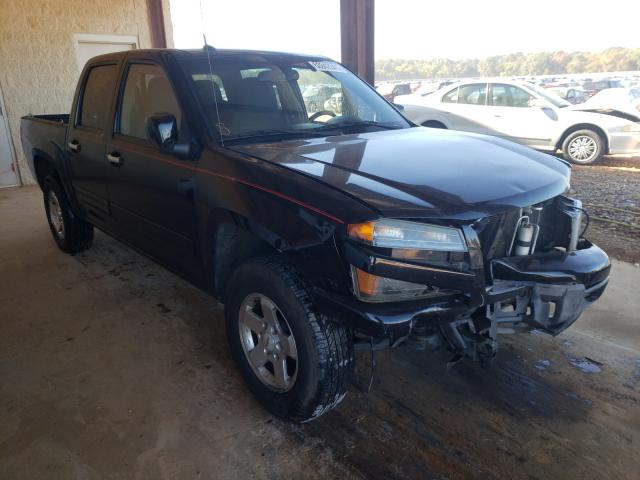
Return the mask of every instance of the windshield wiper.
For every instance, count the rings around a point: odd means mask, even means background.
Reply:
[[[247,134],[233,137],[225,138],[224,142],[231,142],[258,139],[272,137],[278,137],[287,136],[304,138],[305,137],[320,137],[327,136],[323,133],[315,132],[314,130],[300,129],[271,129],[267,130],[258,130],[247,132]]]
[[[354,121],[338,122],[330,124],[317,128],[316,131],[322,131],[338,129],[344,128],[361,127],[378,127],[387,130],[401,129],[404,128],[402,125],[396,124],[388,124],[372,121],[361,120],[359,121]]]

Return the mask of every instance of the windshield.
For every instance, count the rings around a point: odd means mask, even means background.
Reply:
[[[570,103],[551,91],[542,88],[532,83],[527,83],[527,88],[534,92],[541,97],[553,105],[558,108],[563,108],[571,105]]]
[[[363,81],[336,62],[321,59],[315,60],[287,55],[211,53],[211,71],[206,55],[182,60],[200,103],[203,107],[210,129],[224,141],[272,138],[276,140],[285,135],[299,137],[326,136],[394,128],[407,128],[412,125]]]

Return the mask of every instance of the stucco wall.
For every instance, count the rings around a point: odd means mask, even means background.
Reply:
[[[74,33],[122,35],[138,36],[139,48],[150,48],[150,36],[146,0],[0,0],[0,84],[23,184],[34,183],[26,165],[19,138],[20,117],[28,114],[69,113],[79,73],[76,58]],[[163,0],[167,41],[172,47],[172,34],[169,16],[168,0]]]

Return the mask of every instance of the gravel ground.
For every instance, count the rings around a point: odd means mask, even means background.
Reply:
[[[613,257],[636,264],[640,263],[640,157],[625,159],[608,157],[595,166],[574,166],[572,174],[572,186],[571,195],[582,200],[585,208],[591,216],[591,222],[586,236],[605,250]]]

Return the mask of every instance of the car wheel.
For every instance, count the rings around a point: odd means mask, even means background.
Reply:
[[[85,250],[91,246],[93,239],[93,226],[87,222],[79,218],[72,212],[65,194],[59,182],[56,177],[50,175],[46,177],[43,183],[43,191],[45,210],[50,229],[58,247],[66,253],[76,253]]]
[[[338,405],[345,396],[350,381],[353,364],[353,343],[351,334],[347,329],[315,311],[308,289],[292,265],[277,257],[265,257],[247,261],[234,272],[228,286],[225,307],[226,329],[231,352],[249,388],[261,404],[274,415],[291,420],[302,422],[314,419]]]
[[[567,136],[562,145],[562,151],[565,159],[577,164],[589,164],[595,162],[601,158],[604,153],[604,142],[600,135],[594,131],[585,129],[576,131]]]

